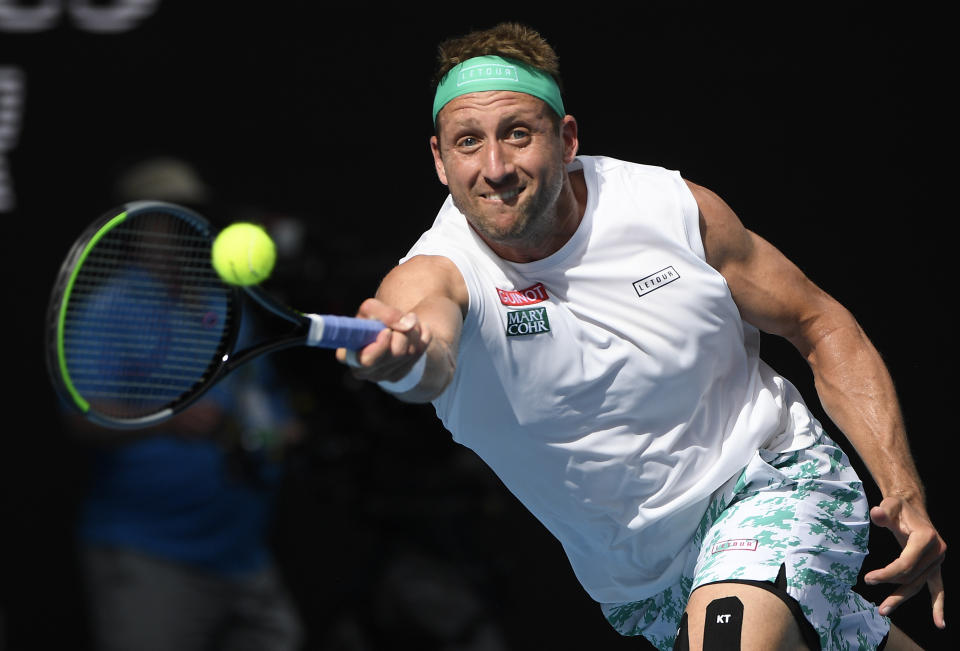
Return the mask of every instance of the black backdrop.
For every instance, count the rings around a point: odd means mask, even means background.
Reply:
[[[565,77],[567,109],[579,119],[582,153],[609,155],[672,168],[720,193],[752,229],[770,239],[857,315],[889,363],[899,388],[930,505],[943,534],[950,540],[945,452],[953,433],[946,410],[954,361],[950,338],[946,174],[939,154],[950,149],[940,27],[945,18],[916,5],[884,13],[869,3],[730,10],[685,3],[644,3],[642,8],[593,12],[578,8],[415,10],[358,3],[338,8],[288,0],[266,3],[140,1],[141,15],[120,31],[96,32],[78,8],[110,9],[123,2],[0,2],[0,80],[7,79],[0,145],[12,198],[4,210],[3,250],[7,273],[4,330],[11,349],[2,453],[2,628],[8,649],[86,648],[87,642],[72,553],[71,524],[85,469],[79,449],[61,431],[42,365],[42,330],[46,293],[69,243],[85,223],[115,203],[113,185],[120,171],[147,155],[174,155],[195,163],[214,192],[209,217],[221,224],[246,214],[292,217],[305,227],[303,252],[281,262],[268,288],[306,310],[351,312],[431,219],[444,196],[428,156],[430,80],[437,40],[506,18],[537,26],[558,51]],[[326,352],[285,352],[277,356],[312,432],[293,453],[278,520],[277,549],[307,623],[309,648],[351,648],[344,639],[367,639],[368,648],[390,648],[385,641],[418,635],[420,648],[442,648],[400,617],[402,597],[391,598],[391,558],[424,558],[449,585],[467,585],[511,648],[642,648],[613,634],[576,583],[557,546],[472,456],[451,443],[428,407],[402,406],[351,380]],[[946,648],[949,635],[933,631],[923,594],[902,609],[894,621],[930,648]],[[766,357],[816,403],[809,372],[788,346],[771,339]],[[46,22],[31,32],[12,28],[16,10],[48,8]],[[876,531],[870,568],[894,551],[890,535]],[[873,599],[884,591],[860,586]]]

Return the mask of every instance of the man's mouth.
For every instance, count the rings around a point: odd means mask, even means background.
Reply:
[[[494,193],[489,193],[482,196],[486,199],[493,201],[499,201],[503,202],[511,200],[520,194],[524,187],[518,187],[512,189]]]

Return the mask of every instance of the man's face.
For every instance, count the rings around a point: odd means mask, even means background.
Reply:
[[[573,160],[577,149],[576,122],[567,115],[558,127],[549,107],[542,101],[530,95],[509,91],[486,91],[457,96],[443,108],[438,117],[438,135],[430,139],[438,177],[449,189],[456,206],[486,242],[509,247],[537,247],[552,233],[558,216],[558,201],[566,179],[566,164]]]

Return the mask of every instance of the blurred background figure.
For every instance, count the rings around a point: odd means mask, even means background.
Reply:
[[[67,416],[70,432],[89,444],[91,459],[89,482],[79,514],[80,565],[94,647],[103,651],[232,651],[237,650],[284,651],[302,648],[302,624],[280,574],[271,547],[273,513],[284,470],[284,451],[301,438],[303,428],[267,358],[259,358],[234,372],[187,411],[159,426],[136,432],[106,430]],[[160,156],[134,165],[120,175],[116,185],[117,202],[145,199],[172,201],[208,214],[212,194],[189,162]],[[255,336],[256,323],[240,337]]]

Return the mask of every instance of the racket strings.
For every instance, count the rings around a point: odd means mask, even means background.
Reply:
[[[75,389],[97,411],[115,418],[138,418],[159,412],[177,401],[211,373],[212,362],[225,352],[232,319],[230,294],[210,265],[210,239],[204,231],[178,215],[161,211],[132,215],[101,236],[87,253],[73,279],[62,329],[65,364]]]

